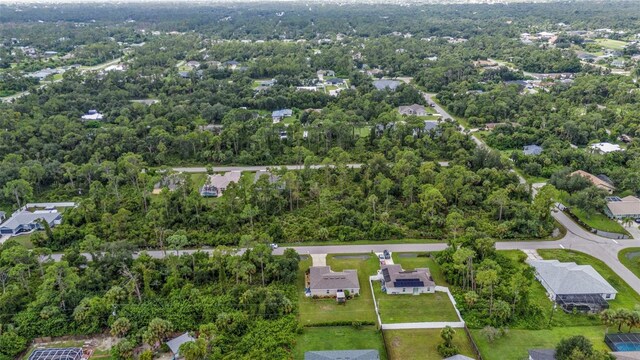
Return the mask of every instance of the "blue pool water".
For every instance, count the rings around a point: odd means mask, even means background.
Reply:
[[[615,351],[640,351],[640,344],[634,343],[616,343],[614,344],[615,348]]]

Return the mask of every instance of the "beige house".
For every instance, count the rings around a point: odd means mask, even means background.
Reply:
[[[640,219],[640,199],[634,196],[628,196],[623,198],[615,197],[607,197],[607,205],[605,209],[605,213],[611,218],[620,219],[629,218]]]
[[[591,182],[595,186],[606,191],[611,194],[617,188],[611,184],[601,179],[594,175],[589,173],[582,170],[578,170],[570,174],[570,176],[578,175],[583,177]]]

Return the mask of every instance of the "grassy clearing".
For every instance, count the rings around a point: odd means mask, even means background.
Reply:
[[[440,329],[413,329],[411,330],[389,330],[385,331],[384,336],[387,348],[389,352],[390,360],[410,360],[414,359],[427,360],[439,360],[443,358],[437,353],[437,346],[443,341],[440,337]],[[466,336],[463,329],[455,329],[454,343],[458,348],[461,354],[476,358],[472,346]]]
[[[35,247],[31,241],[31,235],[33,234],[29,233],[31,234],[27,234],[15,236],[11,237],[10,240],[15,241],[23,246],[28,249],[32,249]]]
[[[591,227],[599,230],[616,233],[624,234],[628,234],[626,230],[617,222],[600,213],[588,216],[585,212],[580,209],[574,207],[571,208],[571,212],[576,215],[579,219]]]
[[[314,299],[305,296],[304,291],[305,281],[304,275],[306,270],[311,266],[312,262],[310,258],[301,261],[298,276],[297,284],[299,296],[299,314],[301,325],[309,325],[340,321],[359,321],[376,322],[375,311],[371,292],[368,280],[369,276],[375,274],[379,266],[378,260],[374,255],[369,255],[366,260],[358,259],[342,259],[338,258],[334,255],[327,255],[327,263],[333,271],[339,271],[347,269],[357,269],[360,286],[360,296],[355,297],[343,305],[337,304],[335,299]]]
[[[355,129],[355,132],[358,136],[363,137],[368,137],[370,134],[371,127],[369,126],[364,126],[360,127],[356,127]]]
[[[538,254],[545,259],[556,259],[563,262],[574,262],[580,265],[590,265],[606,280],[619,292],[614,300],[609,301],[610,307],[614,309],[620,308],[633,309],[636,305],[640,303],[640,295],[634,291],[631,287],[614,272],[603,262],[589,255],[571,250],[549,249],[538,250]]]
[[[605,326],[580,326],[578,327],[558,327],[548,330],[527,330],[511,329],[505,336],[490,343],[481,333],[479,329],[471,330],[472,335],[484,359],[489,360],[519,360],[527,358],[527,350],[537,348],[554,348],[561,339],[578,335],[582,335],[588,338],[593,344],[595,349],[600,350],[609,350],[604,342]]]
[[[459,321],[453,305],[448,297],[445,293],[439,292],[432,294],[425,294],[415,295],[409,294],[389,295],[382,292],[379,283],[375,282],[373,285],[383,324],[414,322]]]
[[[616,50],[623,50],[627,43],[623,41],[618,40],[606,39],[596,39],[595,42],[601,46],[605,48]]]
[[[294,359],[304,359],[304,352],[309,351],[341,350],[364,349],[375,349],[379,351],[381,359],[387,359],[381,332],[372,326],[365,326],[360,329],[356,329],[346,326],[340,327],[323,327],[305,328],[303,332],[299,337],[293,351]]]
[[[627,248],[622,250],[618,253],[618,257],[621,262],[632,272],[638,277],[640,277],[640,248]]]

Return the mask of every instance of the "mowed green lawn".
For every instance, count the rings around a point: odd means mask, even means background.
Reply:
[[[615,299],[609,302],[611,308],[616,309],[620,308],[633,309],[640,303],[640,295],[636,292],[623,280],[605,264],[601,261],[589,255],[575,251],[570,250],[550,249],[538,250],[538,254],[544,259],[556,259],[562,262],[574,262],[580,265],[590,265],[606,280],[618,291]]]
[[[374,290],[383,324],[415,322],[433,322],[448,321],[452,322],[459,321],[453,305],[446,293],[438,292],[431,294],[422,294],[418,295],[404,294],[389,295],[382,292],[380,286],[380,282],[374,282]]]
[[[359,321],[376,322],[375,310],[374,306],[368,278],[376,273],[379,268],[379,260],[373,255],[365,254],[366,260],[356,258],[352,259],[341,259],[335,257],[346,256],[350,255],[327,255],[327,265],[331,267],[332,271],[340,271],[348,269],[354,269],[358,271],[358,275],[360,286],[360,295],[346,302],[346,304],[337,304],[336,299],[314,299],[310,297],[306,297],[304,293],[305,280],[304,276],[305,272],[312,264],[311,259],[306,259],[300,262],[297,287],[299,295],[299,313],[300,321],[303,326],[341,321]],[[363,254],[357,254],[356,256],[362,256]]]
[[[484,360],[519,360],[526,359],[528,354],[526,350],[538,348],[554,348],[561,339],[578,335],[582,335],[588,338],[593,344],[595,349],[600,350],[607,350],[608,348],[604,342],[605,326],[579,326],[577,327],[555,327],[549,330],[532,330],[510,329],[505,336],[490,343],[481,333],[481,329],[475,329],[471,330],[472,335],[482,355]]]
[[[616,221],[610,219],[606,216],[599,213],[588,216],[585,212],[577,208],[572,208],[571,211],[574,214],[581,220],[585,223],[593,228],[604,231],[623,234],[628,234],[621,224]]]
[[[618,40],[606,39],[596,39],[595,42],[599,45],[604,47],[604,48],[616,50],[623,50],[624,48],[627,44],[627,42],[622,41]]]
[[[437,351],[437,345],[443,342],[440,336],[440,329],[413,329],[409,330],[385,330],[384,337],[390,360],[441,360],[442,358]],[[467,337],[463,329],[455,329],[454,344],[458,347],[460,354],[476,358],[472,346]]]
[[[356,329],[349,326],[341,326],[337,327],[310,327],[304,328],[303,332],[298,338],[292,354],[296,360],[304,359],[304,353],[308,351],[342,350],[365,349],[375,349],[379,351],[380,355],[380,359],[387,359],[381,332],[373,326],[365,326],[360,329]]]
[[[638,277],[640,277],[640,248],[627,248],[622,250],[618,253],[618,257],[621,262],[631,271]]]

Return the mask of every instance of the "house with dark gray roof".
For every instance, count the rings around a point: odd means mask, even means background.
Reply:
[[[524,155],[530,156],[531,155],[539,155],[543,152],[543,148],[541,146],[535,145],[528,145],[523,148]]]
[[[273,123],[279,123],[282,119],[293,116],[293,111],[290,109],[280,109],[282,110],[277,110],[272,112],[272,117]]]
[[[0,236],[4,235],[15,236],[20,234],[27,233],[37,230],[43,230],[44,228],[42,221],[46,222],[51,227],[60,224],[62,219],[62,215],[57,210],[53,209],[51,210],[37,210],[33,212],[26,210],[21,210],[14,213],[10,218],[0,225]]]
[[[313,266],[309,268],[307,292],[310,296],[329,297],[334,297],[340,292],[344,293],[344,290],[348,290],[351,295],[359,294],[360,290],[359,282],[356,270],[345,270],[338,272],[333,272],[329,266]]]
[[[389,294],[412,294],[416,295],[424,293],[435,293],[435,283],[430,274],[430,270],[427,268],[417,268],[413,270],[403,270],[400,264],[391,264],[389,265],[383,265],[381,270],[382,278],[381,280],[383,291]]]
[[[546,290],[550,299],[558,304],[561,308],[567,312],[571,312],[576,311],[593,313],[608,308],[607,300],[611,300],[615,299],[617,292],[594,268],[588,265],[578,265],[572,262],[560,262],[557,260],[526,260],[535,270],[535,275]]]
[[[373,349],[368,349],[364,350],[343,350],[321,351],[311,351],[305,352],[304,360],[379,360],[380,356],[378,351]]]
[[[532,350],[528,350],[529,360],[556,360],[556,355],[555,357],[556,351],[553,349],[530,349]]]

